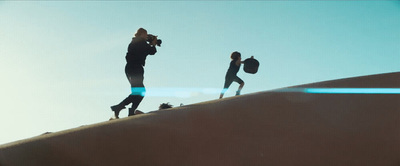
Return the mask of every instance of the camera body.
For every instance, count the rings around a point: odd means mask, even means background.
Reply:
[[[156,36],[151,34],[146,35],[148,36],[147,40],[150,44],[156,37]],[[156,45],[160,47],[162,42],[162,40],[161,39],[157,39]]]

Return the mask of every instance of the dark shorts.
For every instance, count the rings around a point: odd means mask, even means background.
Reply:
[[[234,81],[240,84],[244,83],[244,81],[237,76],[235,75],[231,76],[226,76],[225,79],[224,89],[230,88],[229,87],[232,83]]]

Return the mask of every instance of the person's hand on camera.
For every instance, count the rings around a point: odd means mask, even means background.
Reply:
[[[155,46],[157,43],[157,36],[154,36],[153,40],[150,44],[153,46]]]

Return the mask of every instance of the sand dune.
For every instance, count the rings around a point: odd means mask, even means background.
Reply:
[[[389,166],[400,165],[400,94],[314,94],[297,92],[283,91],[279,89],[233,97],[174,108],[169,111],[159,111],[82,127],[55,133],[48,134],[0,146],[0,166],[87,165],[100,166],[104,165],[175,166],[216,166],[227,165],[231,166],[280,165],[310,165],[327,166],[332,165]],[[336,87],[345,88],[400,88],[400,73],[388,73],[384,74],[343,79],[291,87],[289,88],[319,88],[323,87],[332,88]]]

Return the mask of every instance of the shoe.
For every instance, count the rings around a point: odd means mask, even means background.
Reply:
[[[240,91],[236,91],[236,96],[240,95]]]
[[[114,111],[115,117],[116,118],[118,119],[119,117],[119,112],[123,109],[125,109],[125,106],[119,104],[117,105],[111,106],[112,111]]]
[[[128,116],[132,116],[135,115],[135,109],[131,108],[129,108]]]

